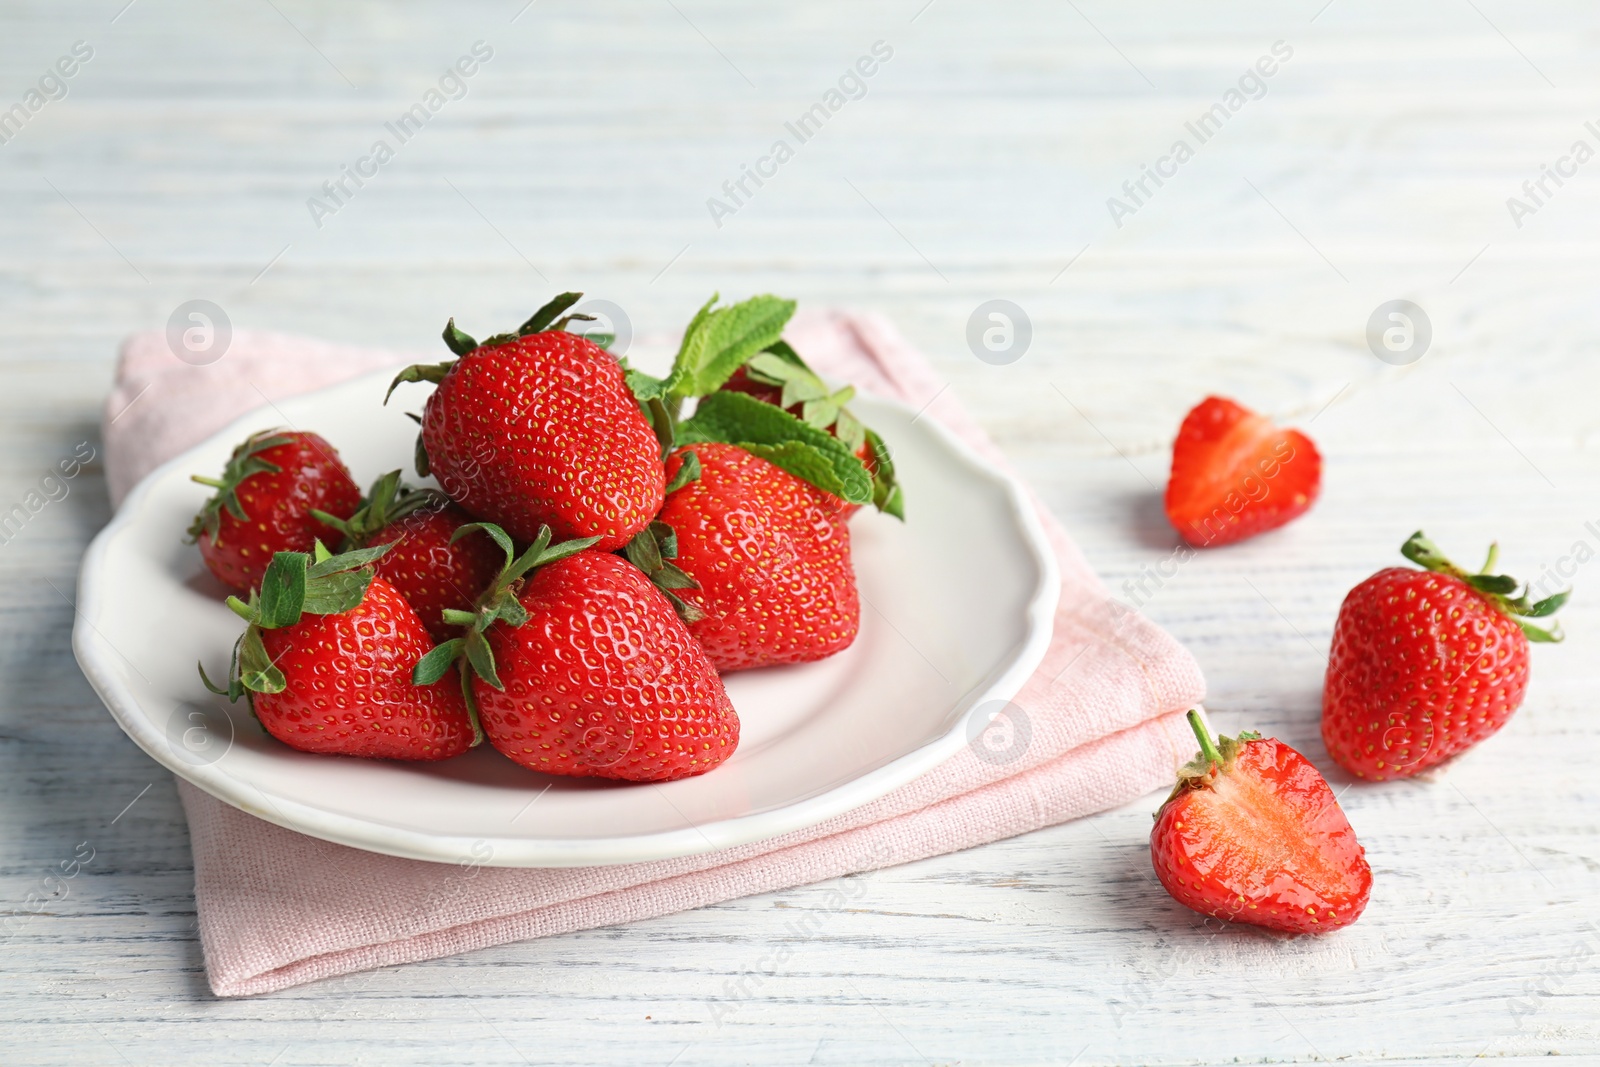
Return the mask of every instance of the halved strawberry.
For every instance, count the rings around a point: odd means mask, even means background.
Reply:
[[[196,475],[191,480],[215,489],[187,531],[211,572],[228,587],[243,593],[259,586],[275,552],[309,552],[318,538],[328,538],[333,533],[316,514],[346,518],[357,509],[361,493],[335,449],[318,434],[288,430],[271,430],[252,434],[233,451],[220,480]]]
[[[1208,397],[1188,413],[1175,440],[1171,472],[1165,496],[1165,509],[1170,521],[1187,542],[1200,547],[1230,544],[1285,524],[1308,510],[1318,497],[1321,481],[1321,457],[1311,440],[1298,431],[1279,429],[1268,419],[1226,398]]]
[[[1177,901],[1202,914],[1294,933],[1325,933],[1356,921],[1370,898],[1372,875],[1365,854],[1326,780],[1309,761],[1284,743],[1249,732],[1213,742],[1197,711],[1187,715],[1201,746],[1199,756],[1180,770],[1178,784],[1156,816],[1150,839],[1153,868],[1160,882]]]

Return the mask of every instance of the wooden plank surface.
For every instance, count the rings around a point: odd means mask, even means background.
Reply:
[[[1175,544],[1158,506],[1171,432],[1188,405],[1215,390],[1308,426],[1328,457],[1327,494],[1310,518],[1273,536],[1192,559],[1141,605],[1198,655],[1220,725],[1270,730],[1328,766],[1316,730],[1323,657],[1339,599],[1419,525],[1465,557],[1501,537],[1507,565],[1528,578],[1600,547],[1595,285],[1600,161],[1581,166],[1516,225],[1505,202],[1592,133],[1597,10],[1575,2],[1181,4],[898,2],[743,5],[714,0],[419,4],[74,0],[9,4],[0,15],[0,110],[18,102],[82,40],[94,53],[0,148],[0,509],[18,501],[95,429],[117,340],[198,297],[220,303],[234,324],[429,351],[447,314],[483,328],[516,321],[559,285],[616,301],[641,333],[669,333],[710,292],[771,291],[891,314],[1034,481],[1114,590],[1167,558]],[[1596,566],[1578,566],[1566,647],[1538,649],[1528,706],[1495,740],[1427,780],[1367,787],[1331,774],[1377,872],[1368,916],[1335,938],[1286,940],[1203,926],[1151,881],[1144,838],[1157,799],[1020,839],[862,877],[847,910],[827,911],[828,885],[794,890],[630,926],[526,943],[231,1002],[207,995],[195,935],[189,846],[172,781],[118,732],[77,671],[68,648],[76,560],[108,510],[94,465],[0,549],[0,912],[14,919],[0,965],[0,1060],[22,1064],[981,1063],[1405,1062],[1600,1056],[1600,818]],[[480,40],[494,55],[319,229],[306,204]],[[705,206],[881,40],[893,55],[719,227]],[[1435,339],[1420,363],[1391,368],[1367,351],[1368,314],[1396,297],[1425,307]],[[1029,351],[1005,367],[976,360],[963,335],[974,307],[996,296],[1018,302],[1034,326]],[[1281,40],[1293,52],[1205,144],[1185,130]],[[1196,151],[1118,227],[1105,203],[1183,136]],[[780,969],[760,970],[798,911],[823,919]],[[72,880],[46,884],[45,874],[90,853]]]

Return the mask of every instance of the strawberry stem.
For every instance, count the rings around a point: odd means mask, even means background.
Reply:
[[[1453,563],[1421,531],[1417,531],[1401,546],[1401,552],[1407,559],[1429,571],[1450,576],[1463,582],[1503,614],[1513,619],[1531,641],[1556,644],[1564,638],[1559,624],[1553,624],[1547,628],[1531,625],[1524,619],[1548,617],[1561,608],[1570,596],[1570,589],[1536,602],[1530,602],[1531,586],[1520,583],[1513,577],[1491,573],[1499,561],[1499,543],[1492,542],[1483,568],[1478,573],[1469,573]]]
[[[1223,763],[1223,756],[1216,746],[1197,709],[1190,709],[1187,714],[1187,719],[1198,741],[1203,758],[1209,763],[1219,766]]]

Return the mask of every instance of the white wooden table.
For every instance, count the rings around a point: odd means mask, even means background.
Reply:
[[[1328,768],[1316,729],[1324,650],[1341,596],[1420,526],[1465,558],[1500,536],[1507,566],[1527,577],[1600,545],[1597,270],[1600,162],[1578,169],[1515,226],[1505,201],[1593,132],[1597,9],[1575,1],[1180,3],[927,1],[753,5],[711,0],[339,5],[286,0],[11,3],[0,16],[0,108],[19,101],[81,39],[94,54],[0,149],[0,512],[95,430],[116,341],[197,297],[220,303],[233,323],[399,347],[430,347],[447,314],[480,331],[514,323],[559,286],[616,301],[641,331],[673,329],[710,292],[770,291],[891,313],[1037,484],[1115,590],[1166,558],[1175,544],[1158,508],[1168,439],[1186,406],[1216,390],[1308,427],[1329,457],[1326,496],[1309,518],[1269,538],[1197,556],[1142,606],[1201,659],[1220,724],[1275,732]],[[526,943],[231,1002],[207,995],[195,936],[189,844],[171,780],[119,733],[75,668],[68,646],[76,561],[108,509],[93,467],[0,548],[0,912],[16,920],[0,956],[0,1061],[19,1064],[1148,1063],[1600,1058],[1600,727],[1595,564],[1578,566],[1565,647],[1537,649],[1529,703],[1503,734],[1432,779],[1347,789],[1341,799],[1374,861],[1376,893],[1359,925],[1321,941],[1207,929],[1152,883],[1144,840],[1156,800],[1012,841],[871,875],[859,906],[835,914],[743,999],[728,997],[800,910],[823,908],[821,885],[630,926]],[[307,205],[480,39],[494,54],[319,230]],[[893,50],[864,86],[718,227],[706,206],[880,40]],[[1118,228],[1105,202],[1134,180],[1280,39],[1293,54]],[[1393,298],[1416,300],[1433,322],[1432,349],[1409,368],[1379,363],[1364,343],[1368,313]],[[1033,320],[1032,347],[1006,367],[976,360],[963,338],[971,309],[994,296],[1017,301]],[[94,857],[31,919],[25,903],[49,870],[90,848]]]

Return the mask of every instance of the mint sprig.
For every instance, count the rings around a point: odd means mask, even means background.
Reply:
[[[663,395],[678,398],[705,396],[720,388],[737,370],[765,348],[778,341],[796,306],[795,302],[770,295],[759,295],[724,308],[714,308],[718,298],[716,294],[697,312],[686,330],[671,375],[662,383]]]
[[[743,393],[720,391],[702,399],[692,417],[678,425],[679,443],[720,442],[742,447],[802,479],[857,505],[873,501],[873,483],[863,464],[838,438],[803,421],[782,409]]]

